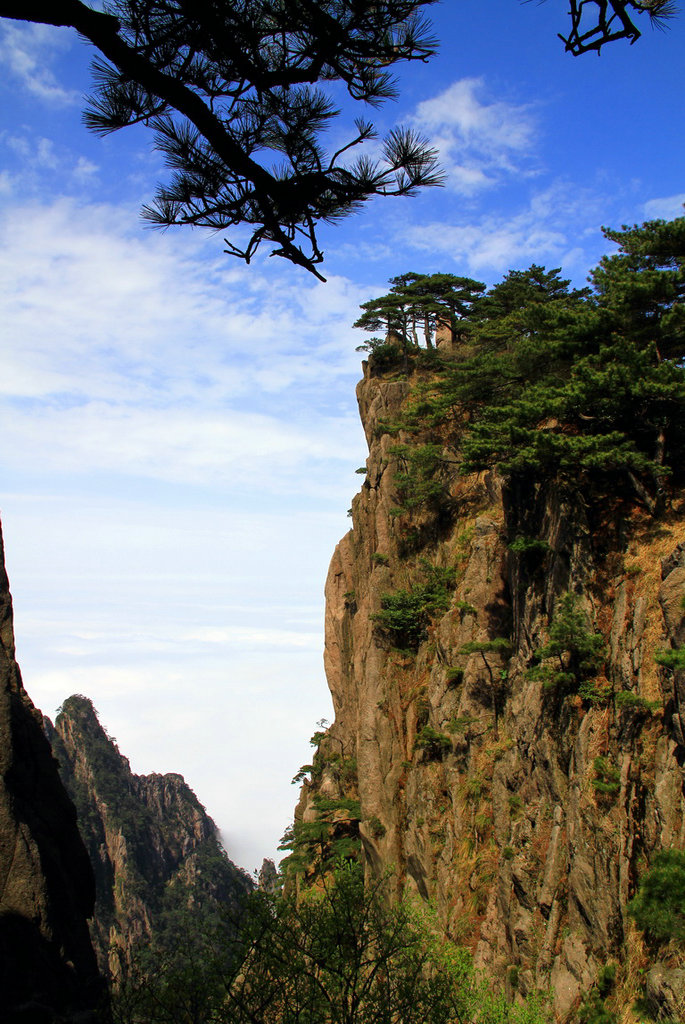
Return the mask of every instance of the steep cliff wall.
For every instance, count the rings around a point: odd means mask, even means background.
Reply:
[[[76,812],[61,783],[57,768],[44,734],[41,719],[23,687],[14,652],[12,606],[0,540],[0,1001],[0,1016],[3,1020],[28,1019],[39,1021],[91,1019],[91,1012],[101,1003],[102,993],[86,919],[92,914],[95,893],[91,868],[76,825]]]
[[[79,827],[87,846],[95,872],[97,897],[92,927],[93,940],[102,966],[116,974],[120,956],[127,957],[133,945],[153,939],[163,943],[167,928],[174,934],[185,913],[208,916],[221,905],[231,904],[252,887],[251,879],[228,859],[219,842],[216,826],[180,774],[137,776],[131,772],[129,763],[102,727],[92,704],[85,696],[71,696],[64,704],[53,728],[48,722],[47,728],[64,782],[78,809]]]
[[[370,451],[365,482],[352,504],[352,528],[335,550],[326,585],[326,668],[336,719],[321,742],[296,812],[296,828],[325,814],[338,831],[359,832],[368,871],[393,867],[396,886],[435,901],[444,927],[456,941],[472,946],[478,963],[511,992],[552,987],[557,1014],[568,1015],[608,961],[619,963],[617,1004],[626,1007],[637,993],[637,971],[657,970],[625,908],[641,872],[657,849],[685,845],[685,681],[657,663],[656,654],[685,640],[685,503],[680,493],[658,522],[636,503],[598,503],[571,485],[507,489],[493,472],[459,476],[446,447],[442,464],[443,496],[437,501],[397,504],[403,443],[441,443],[437,432],[406,434],[395,424],[426,371],[415,370],[408,380],[366,367],[357,397]],[[535,663],[568,593],[590,636],[601,633],[602,657],[583,689],[567,692],[551,686]],[[679,996],[664,1000],[671,1017],[682,1013],[683,962],[673,950],[656,972]],[[361,803],[358,822],[349,811],[356,799]]]

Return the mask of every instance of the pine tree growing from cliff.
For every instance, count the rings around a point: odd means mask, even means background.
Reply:
[[[628,906],[628,910],[640,929],[644,930],[651,941],[658,945],[674,941],[685,948],[685,850],[670,848],[656,854],[649,869],[641,878],[637,894]]]
[[[587,616],[580,606],[577,595],[568,592],[560,600],[550,626],[548,642],[536,650],[536,659],[549,662],[545,667],[531,670],[531,674],[541,678],[548,689],[553,689],[562,694],[579,691],[591,700],[593,691],[588,682],[598,671],[606,655],[606,645],[602,634],[590,628]]]
[[[497,637],[491,640],[473,641],[469,642],[460,648],[459,653],[465,655],[479,654],[488,674],[487,694],[490,700],[493,711],[494,724],[493,735],[496,742],[499,738],[499,719],[504,695],[506,688],[507,673],[505,669],[495,665],[491,662],[510,656],[512,647],[511,642],[504,637]]]

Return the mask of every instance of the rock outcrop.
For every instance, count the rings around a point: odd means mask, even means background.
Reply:
[[[230,906],[254,886],[250,878],[230,861],[220,843],[216,826],[180,774],[134,775],[128,761],[102,727],[90,699],[76,694],[64,702],[54,726],[45,724],[65,785],[77,807],[79,824],[95,873],[97,897],[91,931],[101,967],[116,977],[122,957],[125,963],[136,943],[163,942],[166,929],[174,935],[185,915],[207,918],[221,906]]]
[[[0,1019],[11,1021],[88,1021],[102,1004],[103,990],[88,932],[87,918],[92,914],[95,894],[92,869],[76,825],[76,812],[60,780],[58,770],[42,728],[42,720],[23,687],[15,657],[12,606],[0,540],[0,1001]]]
[[[326,668],[336,719],[322,740],[296,812],[296,827],[325,813],[334,826],[359,835],[368,872],[393,868],[396,887],[434,901],[447,934],[473,949],[477,962],[510,993],[552,988],[557,1016],[568,1016],[608,961],[619,963],[616,1005],[626,1007],[637,994],[636,975],[655,966],[625,908],[653,852],[685,843],[685,674],[659,665],[659,652],[685,642],[685,495],[674,494],[669,512],[655,521],[637,504],[599,504],[570,485],[513,490],[492,472],[460,477],[445,449],[443,497],[409,509],[398,503],[399,444],[440,443],[436,433],[405,434],[396,422],[422,372],[407,380],[366,366],[357,396],[370,451],[365,482],[352,504],[353,528],[336,547],[326,585]],[[534,668],[567,593],[603,642],[602,664],[582,692],[559,692]],[[428,579],[441,580],[446,600],[425,603],[424,628],[402,634],[401,606],[394,621],[383,616],[388,594],[416,594]],[[667,966],[668,978],[680,977],[683,959],[674,954]],[[652,978],[653,1000],[674,985],[659,984]],[[352,820],[348,809],[357,799],[361,806],[359,821]]]

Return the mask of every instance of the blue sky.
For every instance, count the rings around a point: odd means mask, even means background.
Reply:
[[[249,869],[273,854],[297,799],[289,779],[310,756],[308,737],[331,708],[322,668],[324,579],[335,542],[350,527],[346,515],[366,453],[354,397],[363,335],[351,328],[361,302],[386,290],[387,278],[409,270],[466,274],[493,284],[510,268],[562,266],[578,286],[607,247],[600,228],[681,214],[684,201],[683,121],[685,17],[675,20],[667,34],[649,30],[632,48],[623,41],[577,59],[565,54],[555,33],[566,30],[566,3],[454,0],[429,9],[441,50],[431,62],[400,71],[400,98],[370,115],[382,132],[399,123],[415,125],[440,148],[447,184],[413,199],[378,200],[347,221],[322,231],[326,285],[279,259],[258,258],[249,268],[222,254],[222,237],[180,230],[162,233],[145,228],[138,215],[164,171],[142,128],[101,139],[87,134],[80,121],[91,51],[69,31],[0,21],[0,342],[4,354],[0,394],[2,508],[8,569],[15,601],[18,654],[28,692],[48,715],[73,691],[90,696],[136,772],[181,771],[215,818],[233,858]],[[329,140],[336,147],[358,111],[348,110]]]

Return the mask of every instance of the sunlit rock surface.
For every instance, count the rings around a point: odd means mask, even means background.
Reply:
[[[370,450],[365,481],[352,503],[352,528],[335,549],[326,585],[326,671],[336,713],[300,797],[295,820],[308,822],[317,816],[316,797],[360,799],[359,835],[368,872],[392,869],[395,887],[434,901],[446,932],[473,949],[478,963],[510,994],[553,987],[556,1013],[562,1017],[578,1004],[608,960],[619,963],[619,1002],[628,1007],[637,993],[635,977],[651,963],[625,907],[651,854],[662,847],[685,845],[685,679],[657,665],[657,652],[685,641],[685,528],[682,493],[675,495],[670,512],[656,523],[638,505],[621,510],[599,507],[572,486],[510,490],[493,474],[462,476],[447,446],[446,492],[442,502],[407,513],[397,509],[397,444],[439,443],[435,429],[410,435],[392,426],[418,379],[429,379],[429,371],[414,373],[408,381],[375,372],[366,365],[357,398]],[[573,591],[591,626],[603,634],[608,658],[595,684],[602,697],[594,703],[575,693],[561,700],[528,672],[561,597]],[[397,651],[375,621],[384,596],[424,579],[426,563],[456,570],[448,608],[434,615],[416,651]],[[465,644],[509,639],[511,652],[464,654]],[[531,556],[514,553],[509,546],[519,536],[543,542]],[[675,974],[649,982],[665,1006]],[[605,792],[598,786],[597,757],[612,771]],[[432,747],[421,742],[426,726],[441,737]]]

